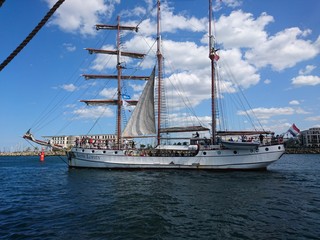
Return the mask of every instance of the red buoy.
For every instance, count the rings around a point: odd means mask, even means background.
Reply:
[[[43,148],[40,154],[40,161],[43,162],[45,157],[45,154]]]

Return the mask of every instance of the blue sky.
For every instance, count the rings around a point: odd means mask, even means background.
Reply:
[[[86,107],[78,100],[96,98],[111,98],[114,94],[114,83],[102,80],[86,80],[80,76],[85,73],[114,73],[115,60],[105,56],[89,55],[83,48],[114,48],[115,34],[104,31],[96,31],[93,24],[100,23],[116,24],[116,15],[121,15],[121,22],[128,24],[136,24],[147,16],[150,20],[141,21],[139,34],[126,34],[122,36],[125,50],[147,52],[154,42],[154,0],[137,1],[121,0],[94,0],[88,1],[66,0],[50,20],[12,62],[7,65],[0,73],[0,98],[1,102],[0,133],[0,151],[10,151],[30,146],[20,137],[31,127],[36,136],[80,134],[93,133],[115,133],[114,123],[115,113],[113,108]],[[320,47],[319,18],[320,0],[258,0],[221,0],[214,2],[215,36],[220,51],[219,74],[224,79],[222,91],[232,93],[238,91],[230,77],[236,80],[245,93],[254,113],[259,119],[264,128],[273,130],[279,134],[284,132],[294,123],[302,130],[320,126],[319,92],[320,88],[319,60]],[[202,123],[207,124],[210,120],[207,104],[208,100],[209,78],[207,50],[207,0],[163,1],[162,24],[163,52],[166,59],[168,87],[180,89],[180,95],[169,91],[167,95],[168,101],[178,113],[170,113],[177,122],[194,118],[183,112],[183,103],[188,101]],[[54,0],[40,0],[28,1],[6,0],[0,9],[1,63],[17,47],[39,22],[55,2]],[[151,56],[140,65],[125,58],[127,69],[124,73],[131,74],[137,70],[147,75],[155,60]],[[137,98],[141,90],[142,83],[127,84],[125,89],[132,98]],[[229,128],[250,128],[244,120],[240,125],[229,124]],[[241,112],[230,112],[230,116],[241,115]],[[182,101],[181,92],[187,97]]]

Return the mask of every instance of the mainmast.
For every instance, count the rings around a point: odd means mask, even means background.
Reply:
[[[117,53],[118,51],[117,58],[117,85],[118,83],[117,88],[117,144],[119,150],[121,147],[121,114],[122,96],[121,83],[122,67],[120,61],[121,54],[120,47],[120,18],[118,15],[117,20]]]
[[[162,68],[162,61],[161,44],[160,25],[160,0],[157,0],[157,50],[158,70],[158,122],[157,126],[158,130],[157,135],[157,143],[159,146],[161,142],[160,138],[161,128],[161,94]]]
[[[150,76],[123,76],[122,74],[121,55],[128,57],[137,58],[141,59],[146,55],[144,54],[128,52],[122,52],[121,49],[120,31],[125,30],[134,31],[138,31],[138,28],[134,26],[126,26],[120,25],[120,18],[118,15],[117,20],[117,25],[98,24],[96,27],[97,30],[101,29],[110,30],[117,30],[116,50],[107,50],[87,48],[90,54],[94,53],[99,54],[108,54],[117,56],[117,75],[105,75],[85,74],[82,75],[87,79],[117,79],[117,99],[105,100],[80,100],[84,102],[89,105],[103,105],[101,104],[117,105],[117,125],[116,123],[117,131],[117,149],[121,149],[121,144],[122,140],[121,133],[121,121],[122,123],[121,114],[121,110],[123,103],[122,97],[122,93],[121,80],[148,80]],[[136,105],[136,101],[130,101],[135,105]]]
[[[211,122],[212,128],[212,144],[215,145],[216,143],[216,122],[215,103],[215,67],[216,51],[214,47],[214,41],[212,33],[212,0],[209,0],[209,57],[211,61],[211,104],[212,124]]]

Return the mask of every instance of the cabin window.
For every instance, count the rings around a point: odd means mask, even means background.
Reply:
[[[237,154],[237,151],[232,152],[235,154]]]
[[[116,154],[118,154],[118,151],[113,152]]]
[[[265,148],[265,151],[269,151],[269,148]]]
[[[203,151],[203,155],[206,155],[208,153],[204,152]]]
[[[106,153],[105,149],[103,152],[104,153]]]
[[[92,154],[93,153],[96,151],[92,150]]]

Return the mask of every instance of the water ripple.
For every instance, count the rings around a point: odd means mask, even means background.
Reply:
[[[318,173],[320,166],[320,157],[316,155],[286,155],[279,162],[271,166],[268,172],[219,172],[197,171],[117,171],[69,169],[57,158],[47,158],[45,163],[40,163],[37,158],[28,157],[8,158],[0,158],[0,237],[4,239],[172,239],[317,239],[320,235],[319,227],[320,221],[320,177]]]

